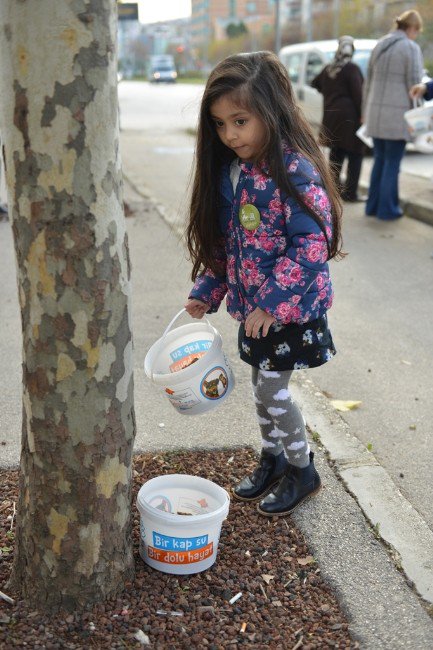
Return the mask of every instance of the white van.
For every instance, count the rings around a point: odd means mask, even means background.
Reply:
[[[317,126],[321,125],[323,110],[323,99],[321,94],[310,85],[315,76],[321,71],[324,66],[331,62],[338,47],[338,39],[332,40],[309,42],[285,46],[279,51],[279,57],[287,70],[300,106],[311,124]],[[354,39],[355,51],[353,61],[361,68],[364,78],[366,76],[369,58],[377,40],[371,39]]]

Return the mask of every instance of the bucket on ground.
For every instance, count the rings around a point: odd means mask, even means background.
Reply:
[[[144,362],[144,369],[147,376],[161,391],[179,413],[188,415],[204,413],[223,403],[234,387],[234,376],[227,358],[222,349],[222,339],[219,333],[210,323],[207,318],[171,329],[174,323],[186,310],[182,309],[170,322],[161,338],[149,349]]]
[[[148,565],[162,572],[180,575],[192,574],[204,571],[215,563],[222,523],[228,514],[230,500],[227,491],[211,481],[200,477],[183,474],[171,474],[157,477],[148,481],[140,488],[137,498],[137,506],[140,513],[140,555]]]

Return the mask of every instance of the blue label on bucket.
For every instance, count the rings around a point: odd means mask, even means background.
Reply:
[[[212,340],[198,340],[200,341],[195,341],[180,347],[170,352],[170,356],[174,362],[195,353],[204,352],[209,350],[212,344]]]
[[[152,532],[153,538],[153,547],[169,550],[177,550],[186,551],[200,549],[208,544],[208,535],[190,538],[185,538],[166,536],[154,531]]]

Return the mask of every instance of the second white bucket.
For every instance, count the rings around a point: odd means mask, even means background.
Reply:
[[[137,498],[137,506],[140,513],[140,555],[149,566],[163,572],[183,575],[201,572],[213,565],[216,559],[222,523],[228,514],[230,500],[227,491],[211,481],[200,477],[183,474],[162,475],[148,481],[140,488]]]
[[[165,396],[179,413],[189,415],[199,414],[213,409],[227,398],[234,386],[234,376],[227,358],[222,349],[222,340],[219,333],[206,318],[172,329],[173,324],[186,310],[182,309],[172,320],[161,337],[149,350],[145,358],[144,369],[149,379],[160,388]]]

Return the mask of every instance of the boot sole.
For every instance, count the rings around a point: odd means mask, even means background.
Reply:
[[[322,488],[321,484],[317,489],[313,491],[302,499],[290,510],[285,511],[276,513],[269,513],[260,509],[259,504],[257,506],[257,511],[262,515],[268,517],[279,517],[288,515],[292,513],[301,505],[317,494]]]
[[[263,492],[259,495],[254,497],[255,498],[249,498],[241,497],[235,493],[233,487],[231,490],[231,494],[233,495],[234,499],[243,502],[254,502],[265,497],[279,482],[281,479],[281,477],[273,483]]]

